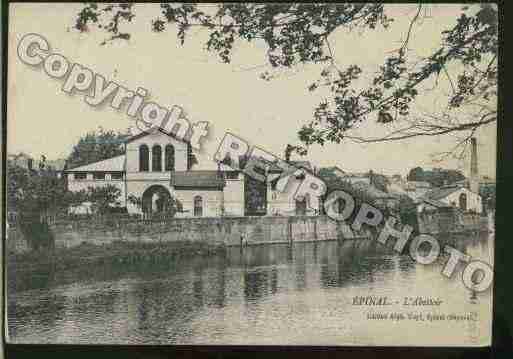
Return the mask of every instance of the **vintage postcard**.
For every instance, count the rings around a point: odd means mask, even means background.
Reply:
[[[176,3],[38,3],[9,3],[8,12],[5,219],[5,336],[9,344],[127,344],[396,346],[484,347],[491,344],[495,211],[499,8],[493,4],[273,3],[180,4]]]

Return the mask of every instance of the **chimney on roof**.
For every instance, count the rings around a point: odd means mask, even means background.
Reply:
[[[475,193],[479,193],[479,177],[478,170],[477,147],[477,142],[475,137],[471,137],[471,160],[470,177],[469,182],[470,186],[470,190]]]

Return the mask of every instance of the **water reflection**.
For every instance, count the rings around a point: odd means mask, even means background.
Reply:
[[[214,257],[151,263],[130,264],[106,263],[93,271],[89,268],[75,268],[63,274],[50,266],[42,272],[21,274],[16,281],[10,280],[7,309],[9,334],[12,341],[28,343],[119,343],[149,344],[170,343],[248,343],[248,339],[255,338],[256,344],[278,343],[290,334],[290,340],[301,342],[311,340],[315,343],[334,338],[345,330],[348,323],[356,320],[349,304],[352,296],[376,293],[391,295],[405,295],[430,293],[432,283],[436,282],[441,293],[460,291],[458,302],[476,303],[481,299],[479,295],[465,290],[455,281],[444,280],[440,275],[441,265],[419,267],[406,255],[398,255],[373,240],[348,240],[305,243],[248,246],[242,250],[238,247],[230,247],[225,254]],[[493,249],[485,238],[444,239],[475,257],[487,259]],[[357,336],[362,341],[367,334],[358,334],[354,327],[347,338]]]

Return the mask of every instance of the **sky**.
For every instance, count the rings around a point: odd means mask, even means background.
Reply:
[[[318,78],[322,68],[317,65],[301,65],[283,72],[271,81],[262,80],[259,75],[266,70],[265,47],[260,44],[236,43],[231,64],[222,64],[215,55],[204,50],[205,32],[198,28],[187,36],[184,46],[179,45],[174,29],[157,34],[150,30],[151,20],[159,14],[158,4],[136,5],[136,19],[126,28],[132,35],[129,41],[119,40],[100,46],[107,34],[96,30],[81,34],[72,28],[81,4],[10,3],[9,30],[7,148],[9,153],[25,152],[37,157],[44,154],[50,159],[65,158],[82,135],[98,128],[121,130],[135,126],[134,120],[127,115],[124,108],[118,111],[107,106],[93,107],[84,102],[84,93],[67,94],[61,90],[63,80],[51,78],[39,67],[33,68],[20,61],[16,54],[16,49],[21,38],[28,33],[38,33],[49,41],[52,53],[64,55],[71,63],[78,63],[132,90],[142,87],[149,91],[147,99],[169,108],[177,104],[184,109],[190,122],[208,121],[209,133],[198,156],[200,163],[198,168],[215,168],[212,158],[225,133],[230,132],[280,157],[287,143],[297,143],[297,131],[311,120],[314,108],[323,98],[324,93],[308,92],[307,87]],[[469,175],[469,157],[464,161],[448,159],[441,163],[433,162],[433,155],[451,148],[457,139],[449,136],[423,137],[393,143],[357,144],[350,142],[311,147],[307,158],[317,167],[336,165],[349,172],[364,172],[369,170],[390,175],[398,173],[404,175],[412,168],[418,166],[426,168],[439,167],[459,169]],[[367,73],[375,71],[387,54],[400,46],[416,9],[415,5],[390,5],[386,11],[396,19],[389,29],[363,32],[341,30],[329,35],[338,67],[357,64]],[[427,15],[421,26],[413,29],[409,52],[413,57],[429,55],[439,44],[441,31],[452,27],[462,5],[427,5]],[[492,123],[476,132],[478,147],[479,174],[495,178],[496,148],[496,126]],[[437,91],[419,101],[417,111],[436,112],[440,107],[439,98],[448,88],[448,82],[441,77]],[[370,136],[379,136],[392,129],[370,123],[359,133]]]

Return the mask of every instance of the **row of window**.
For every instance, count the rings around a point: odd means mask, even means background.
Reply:
[[[162,172],[162,149],[160,145],[154,145],[151,150],[152,152],[152,166],[151,170],[154,172]],[[147,172],[150,170],[149,165],[149,147],[144,144],[139,147],[139,171],[143,172]],[[174,171],[175,167],[175,151],[172,145],[169,144],[165,146],[165,166],[164,164],[165,171]]]
[[[77,180],[83,180],[87,179],[87,172],[77,172],[75,173],[74,174],[74,179]],[[96,180],[105,180],[106,176],[106,173],[102,172],[94,172],[93,175],[93,179]],[[123,179],[123,173],[121,172],[114,172],[110,173],[111,177],[112,180],[119,180]]]
[[[228,171],[224,173],[226,179],[237,179],[238,177],[238,172],[236,171]],[[74,175],[74,179],[77,180],[86,180],[87,178],[87,172],[75,172]],[[105,180],[106,178],[106,173],[102,172],[93,172],[93,179],[96,180]],[[112,180],[122,180],[123,178],[123,173],[121,172],[114,172],[110,173],[111,177]]]

